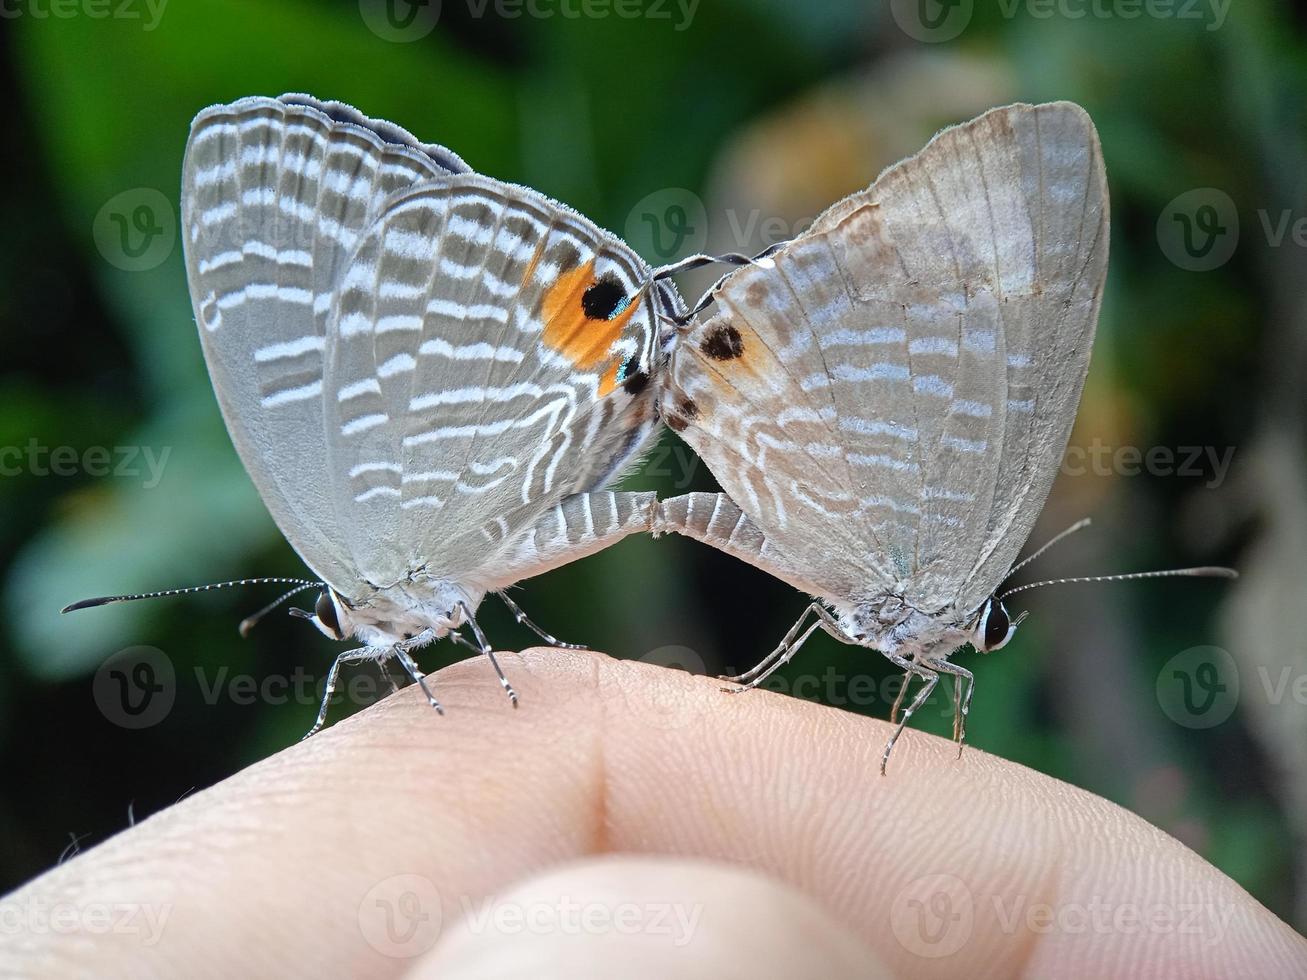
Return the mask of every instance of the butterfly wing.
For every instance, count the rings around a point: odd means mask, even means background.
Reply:
[[[654,397],[665,370],[655,310],[676,311],[669,285],[650,283],[650,270],[634,252],[581,216],[533,191],[469,174],[436,179],[396,195],[358,243],[342,279],[327,343],[325,384],[330,491],[341,516],[341,532],[367,581],[382,588],[416,572],[499,586],[519,576],[495,565],[496,549],[506,550],[562,499],[611,482],[655,428]],[[496,548],[479,532],[487,523],[501,527]]]
[[[342,518],[331,497],[330,456],[320,394],[331,300],[346,259],[389,195],[420,182],[469,169],[456,155],[440,147],[423,144],[397,126],[367,118],[343,104],[319,102],[305,95],[287,95],[277,99],[257,97],[205,109],[193,122],[185,156],[181,215],[188,280],[204,353],[226,424],[241,458],[283,534],[316,573],[345,592],[361,578],[358,566],[342,547]]]
[[[790,578],[816,583],[815,594],[846,601],[894,590],[925,610],[974,607],[997,586],[1030,532],[1064,452],[1087,369],[1106,270],[1109,208],[1101,152],[1092,122],[1078,105],[1056,104],[1004,107],[940,134],[917,155],[887,170],[870,188],[834,205],[806,232],[769,260],[734,272],[716,292],[719,313],[693,329],[675,352],[665,412],[789,566]]]

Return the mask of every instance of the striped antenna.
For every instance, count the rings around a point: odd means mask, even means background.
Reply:
[[[712,264],[725,264],[735,266],[744,266],[758,264],[791,243],[787,240],[772,244],[755,255],[750,256],[739,253],[727,253],[715,256],[702,253],[698,253],[673,263],[662,266],[653,271],[652,278],[656,281]],[[712,287],[706,291],[692,309],[669,320],[679,327],[686,326],[713,301],[714,295],[723,285],[729,276],[729,272],[718,279]]]
[[[1024,566],[1035,560],[1058,543],[1070,535],[1091,525],[1091,518],[1084,518],[1059,533],[1031,554],[1012,567],[1004,579],[1004,583]]]
[[[305,581],[289,590],[278,598],[244,619],[238,625],[238,630],[242,638],[246,638],[250,632],[262,618],[292,597],[302,592],[310,589],[322,587],[323,583]]]
[[[1233,579],[1238,578],[1238,573],[1234,569],[1216,566],[1203,566],[1189,568],[1094,576],[1053,579],[1026,584],[1003,592],[997,597],[1001,601],[1012,595],[1032,589],[1050,585],[1081,583],[1115,582],[1139,579],[1170,577],[1208,577]]]
[[[145,593],[98,597],[77,601],[66,606],[60,611],[63,613],[115,603],[154,598],[178,596],[239,586],[270,584],[296,585],[300,587],[294,591],[312,587],[322,587],[322,583],[299,579],[276,577],[244,579],[184,588]]]

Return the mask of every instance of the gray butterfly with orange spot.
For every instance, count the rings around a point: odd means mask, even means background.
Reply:
[[[474,617],[485,594],[496,591],[519,618],[552,645],[559,642],[530,623],[503,591],[513,583],[590,554],[653,524],[655,494],[607,492],[656,429],[655,397],[667,367],[663,319],[684,311],[674,287],[622,242],[543,194],[473,173],[457,155],[339,103],[289,96],[248,98],[202,111],[192,125],[184,163],[182,221],[188,279],[204,353],[223,415],[237,450],[278,526],[319,580],[245,580],[296,585],[278,603],[307,588],[322,589],[313,614],[294,609],[332,639],[356,638],[365,645],[336,657],[313,733],[321,724],[342,663],[395,658],[440,709],[410,652],[446,635],[488,655],[515,705],[517,700]],[[73,604],[72,609],[145,596],[114,596]],[[473,642],[456,632],[466,623]]]
[[[1006,106],[939,134],[917,155],[889,169],[872,186],[831,206],[803,235],[723,278],[709,295],[716,314],[687,324],[673,351],[670,382],[660,401],[663,417],[704,459],[726,493],[693,493],[662,502],[658,526],[714,545],[817,597],[773,653],[735,680],[750,689],[764,682],[819,627],[843,642],[876,649],[905,673],[895,716],[913,676],[922,682],[882,756],[881,771],[903,726],[945,673],[955,677],[955,737],[961,747],[973,676],[949,658],[964,643],[988,652],[1006,645],[1016,628],[999,594],[1049,492],[1067,443],[1086,373],[1104,285],[1108,251],[1108,200],[1102,153],[1092,121],[1078,105]],[[1200,568],[1139,575],[1233,575],[1228,569]]]

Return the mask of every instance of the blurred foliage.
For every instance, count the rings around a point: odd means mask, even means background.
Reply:
[[[6,779],[0,803],[4,887],[50,866],[74,834],[101,839],[138,817],[293,741],[309,724],[317,703],[207,702],[205,684],[227,675],[322,677],[334,651],[322,638],[278,614],[242,643],[234,624],[272,595],[235,591],[58,616],[61,604],[88,595],[302,571],[249,484],[221,425],[195,337],[179,247],[148,271],[123,271],[98,250],[93,230],[102,207],[121,192],[153,187],[175,204],[188,121],[201,107],[246,95],[301,91],[348,102],[459,152],[477,171],[540,188],[627,237],[653,261],[664,261],[635,204],[687,192],[704,207],[704,242],[746,248],[725,220],[751,208],[793,223],[858,186],[941,127],[1002,101],[1071,98],[1086,106],[1102,134],[1112,191],[1113,241],[1108,295],[1076,437],[1077,445],[1235,447],[1229,478],[1110,474],[1062,478],[1038,534],[1090,513],[1097,528],[1044,564],[1040,574],[1074,574],[1221,561],[1235,564],[1277,528],[1295,528],[1304,508],[1302,358],[1306,308],[1287,284],[1302,276],[1305,254],[1291,242],[1272,249],[1258,213],[1307,215],[1303,180],[1307,51],[1300,5],[1243,0],[1222,21],[1128,16],[1108,2],[1103,16],[1032,17],[1026,4],[978,4],[956,40],[921,45],[899,28],[888,4],[723,0],[699,5],[683,30],[673,18],[509,18],[465,0],[444,0],[436,29],[412,43],[388,42],[366,26],[370,2],[189,0],[167,5],[156,27],[120,18],[17,16],[6,23],[0,65],[12,109],[3,137],[5,226],[0,233],[0,447],[145,447],[170,452],[161,476],[42,475],[29,465],[0,479],[0,573],[4,575],[0,728]],[[1032,595],[1034,614],[1012,646],[991,657],[962,656],[978,675],[970,742],[1105,794],[1187,841],[1277,912],[1303,925],[1307,778],[1280,748],[1307,742],[1307,706],[1289,701],[1269,708],[1250,693],[1226,723],[1199,731],[1167,720],[1154,693],[1159,671],[1180,650],[1224,641],[1242,665],[1272,648],[1293,671],[1307,672],[1297,621],[1302,575],[1275,581],[1282,601],[1270,607],[1244,592],[1240,609],[1273,609],[1283,637],[1258,634],[1255,614],[1222,635],[1216,615],[1229,590],[1212,583],[1141,583]],[[805,599],[753,569],[683,539],[635,540],[526,584],[520,599],[546,629],[622,656],[665,662],[682,646],[710,672],[752,665],[801,613]],[[111,724],[92,699],[92,675],[107,656],[141,643],[165,650],[178,675],[175,707],[159,724],[135,732]],[[1205,186],[1226,192],[1241,216],[1241,244],[1219,269],[1198,273],[1170,262],[1157,242],[1158,217],[1178,194]],[[884,717],[896,681],[877,656],[816,637],[775,686]],[[678,440],[668,434],[633,484],[669,493],[715,486]],[[498,647],[531,641],[492,600],[483,622]],[[947,697],[923,713],[922,728],[948,733]],[[423,653],[429,669],[462,656],[444,644]],[[1294,465],[1252,467],[1255,448]],[[1259,473],[1280,481],[1272,509]]]

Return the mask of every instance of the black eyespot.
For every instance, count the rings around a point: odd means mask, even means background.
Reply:
[[[621,384],[628,395],[633,397],[641,393],[648,386],[649,378],[647,373],[639,371],[640,359],[639,354],[633,354],[627,361],[622,364],[616,375],[617,382]]]
[[[609,319],[625,307],[626,296],[622,286],[615,277],[610,274],[604,276],[588,288],[582,296],[582,307],[587,319]]]
[[[1005,608],[1001,602],[995,599],[990,599],[987,605],[987,612],[984,623],[984,635],[983,640],[986,650],[994,649],[1005,641],[1010,627],[1010,620]]]
[[[324,590],[319,596],[315,605],[315,613],[319,621],[331,631],[336,637],[341,637],[341,631],[334,605],[328,592]]]
[[[649,375],[642,372],[638,372],[627,377],[623,385],[624,390],[632,397],[639,395],[647,386],[649,382]]]
[[[727,323],[719,325],[701,341],[700,348],[704,354],[715,360],[730,360],[740,357],[743,353],[743,341],[737,328]]]

